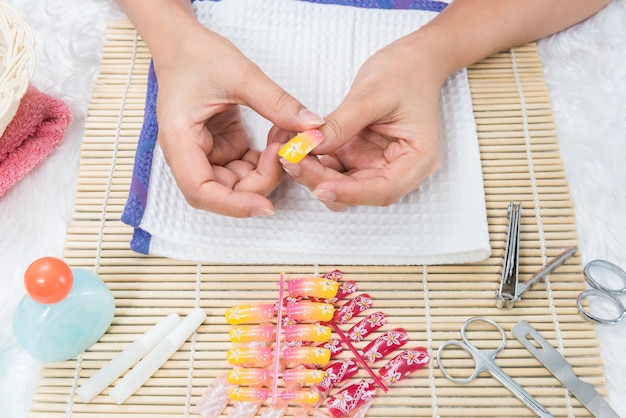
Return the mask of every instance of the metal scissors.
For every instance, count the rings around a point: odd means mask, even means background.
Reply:
[[[577,306],[581,316],[586,320],[595,324],[613,326],[621,322],[626,316],[626,309],[618,297],[626,294],[626,272],[618,266],[608,261],[595,259],[586,264],[583,271],[584,277],[591,288],[580,293],[577,299]],[[612,304],[616,313],[615,317],[607,318],[592,314],[590,310],[586,309],[583,302],[592,297],[598,297]],[[604,285],[592,275],[592,268],[595,267],[606,270],[615,274],[622,282],[622,288],[613,288]]]
[[[461,335],[463,341],[451,340],[444,342],[439,348],[437,354],[437,359],[439,367],[446,378],[456,383],[462,384],[466,384],[474,380],[482,371],[487,371],[507,388],[530,409],[540,417],[554,417],[551,413],[533,397],[519,385],[496,364],[494,360],[497,354],[502,351],[506,344],[506,337],[505,332],[501,326],[491,319],[483,317],[474,317],[466,320],[461,329]],[[472,374],[466,378],[457,378],[449,374],[442,362],[442,354],[449,346],[455,346],[467,352],[472,358],[475,364],[475,368]],[[479,349],[472,344],[466,334],[467,326],[473,322],[484,322],[497,329],[500,333],[502,338],[499,347],[491,351],[483,350]]]

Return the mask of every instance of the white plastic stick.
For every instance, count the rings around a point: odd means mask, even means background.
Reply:
[[[159,369],[182,345],[193,333],[206,318],[206,314],[201,308],[195,308],[191,313],[184,318],[176,328],[172,331],[160,342],[113,388],[109,394],[114,401],[118,404],[122,403],[127,399]]]
[[[177,314],[172,313],[160,321],[156,324],[97,372],[88,379],[76,392],[83,402],[88,402],[101,392],[123,373],[140,360],[180,322],[180,318]]]

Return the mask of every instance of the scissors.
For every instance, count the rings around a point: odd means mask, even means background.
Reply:
[[[456,383],[462,384],[466,384],[476,379],[481,372],[487,371],[507,388],[530,409],[540,417],[554,417],[551,413],[533,397],[519,385],[496,364],[494,360],[497,354],[502,351],[506,344],[506,337],[505,332],[501,326],[491,319],[483,317],[474,317],[466,320],[461,329],[461,335],[463,341],[451,340],[444,342],[439,348],[437,354],[437,359],[439,367],[446,378]],[[449,374],[442,362],[441,356],[448,346],[456,346],[467,352],[473,359],[475,364],[475,368],[472,374],[466,378],[456,378]],[[472,344],[466,334],[467,326],[474,322],[485,322],[498,330],[501,335],[501,342],[498,348],[492,351],[480,350]]]
[[[618,297],[626,294],[626,272],[618,266],[608,261],[596,259],[586,264],[583,271],[584,278],[592,288],[581,292],[577,300],[577,306],[580,314],[585,320],[599,325],[612,326],[616,325],[622,321],[626,315],[626,309]],[[585,308],[583,302],[590,297],[597,297],[605,300],[613,305],[617,314],[612,318],[606,318],[592,314],[591,311]],[[622,288],[612,288],[604,285],[594,278],[591,271],[594,266],[612,272],[622,280]]]

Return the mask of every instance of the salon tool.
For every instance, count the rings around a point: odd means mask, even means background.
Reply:
[[[143,357],[163,339],[180,321],[180,317],[177,314],[173,313],[164,318],[146,332],[87,380],[76,392],[83,402],[88,402],[101,392],[123,373],[131,367]]]
[[[578,246],[572,246],[564,251],[545,265],[527,281],[523,283],[519,283],[519,276],[518,272],[519,262],[520,223],[522,206],[521,203],[511,202],[508,207],[509,221],[502,274],[500,285],[496,293],[496,307],[509,309],[513,307],[515,302],[519,301],[524,293],[528,290],[537,282],[543,279],[562,264],[578,250]]]
[[[497,354],[502,351],[506,344],[506,336],[502,327],[494,321],[488,318],[482,317],[472,317],[463,324],[461,330],[462,341],[450,340],[443,343],[439,348],[437,354],[437,360],[441,371],[447,379],[460,384],[466,384],[476,379],[481,372],[487,371],[508,389],[530,409],[540,417],[553,417],[553,415],[525,390],[519,385],[496,364],[494,360]],[[455,346],[467,352],[472,358],[475,364],[475,368],[472,374],[466,378],[456,378],[449,373],[442,362],[442,354],[449,346]],[[466,334],[467,326],[474,322],[483,322],[489,324],[500,332],[502,338],[499,347],[492,351],[482,350],[473,345]]]
[[[577,305],[579,312],[584,319],[590,322],[600,325],[614,326],[621,322],[626,316],[626,309],[618,297],[626,294],[626,272],[618,266],[610,262],[603,260],[592,260],[584,266],[583,274],[586,281],[592,288],[581,292],[577,299]],[[613,318],[606,318],[592,314],[591,311],[586,309],[583,302],[590,297],[596,297],[604,299],[614,306],[616,314]],[[591,271],[594,267],[606,270],[613,273],[622,280],[622,288],[613,288],[605,286],[597,279],[593,275]]]
[[[172,356],[195,331],[206,318],[206,313],[200,308],[196,308],[191,312],[161,341],[131,370],[127,373],[121,381],[117,383],[110,393],[111,398],[118,404],[122,403],[130,396],[144,383]]]
[[[579,379],[574,373],[572,367],[563,356],[556,351],[527,321],[523,320],[512,328],[512,334],[576,397],[595,417],[608,418],[619,418],[619,416],[593,387],[593,386]],[[533,340],[541,346],[539,348],[528,339],[529,335]]]

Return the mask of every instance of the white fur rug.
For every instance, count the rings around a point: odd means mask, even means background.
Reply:
[[[0,200],[0,376],[0,417],[17,418],[25,416],[36,385],[40,365],[19,348],[12,333],[11,322],[14,309],[23,294],[22,274],[33,259],[49,255],[62,256],[65,230],[71,216],[84,119],[92,85],[97,73],[106,19],[123,17],[111,0],[8,0],[24,13],[35,34],[38,64],[33,83],[42,90],[64,99],[73,109],[75,120],[60,148],[40,166]],[[584,23],[540,42],[540,50],[545,67],[545,77],[550,89],[561,148],[576,209],[576,219],[583,262],[602,257],[626,269],[626,94],[626,0],[614,0],[606,9]],[[623,394],[626,383],[626,321],[617,327],[597,329],[605,364],[610,403],[619,415],[626,417],[626,399]]]

